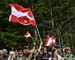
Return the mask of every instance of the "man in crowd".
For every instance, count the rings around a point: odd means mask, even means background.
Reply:
[[[64,59],[69,60],[75,60],[75,56],[72,54],[71,53],[71,49],[69,47],[65,47],[67,48],[64,48]]]
[[[1,60],[8,60],[8,53],[7,49],[3,49],[2,51],[2,55]]]
[[[0,50],[0,60],[2,60],[2,50]]]
[[[55,47],[57,51],[58,54],[63,57],[63,49],[60,45],[56,45]]]

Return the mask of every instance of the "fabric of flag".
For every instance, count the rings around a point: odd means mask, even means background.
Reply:
[[[50,37],[48,34],[45,42],[45,46],[49,46],[51,49],[54,45],[56,40],[57,39],[53,36]]]
[[[51,36],[52,40],[52,44],[51,42],[50,47],[51,48],[55,45],[56,41],[56,38],[53,36]]]
[[[29,38],[31,37],[31,35],[28,30],[24,35],[24,37]]]
[[[31,9],[29,8],[25,8],[19,5],[15,4],[9,4],[11,7],[11,13],[9,17],[9,22],[15,23],[19,23],[23,25],[29,25],[36,26],[36,22],[32,13]]]

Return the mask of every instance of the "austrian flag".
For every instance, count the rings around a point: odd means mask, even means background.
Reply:
[[[46,42],[45,41],[45,46],[49,46],[51,48],[55,45],[56,39],[54,36],[49,37],[51,36],[47,35]]]
[[[11,7],[11,13],[9,17],[9,22],[15,23],[19,23],[23,25],[29,25],[36,26],[36,22],[32,13],[31,9],[29,8],[25,8],[19,5],[15,4],[9,4]]]
[[[24,37],[29,38],[31,37],[31,35],[28,30],[24,35]]]

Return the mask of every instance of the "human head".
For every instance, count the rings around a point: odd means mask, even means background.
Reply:
[[[48,52],[46,47],[42,48],[44,49],[44,53],[47,53]]]
[[[19,50],[18,53],[19,56],[23,56],[23,51],[21,50]]]
[[[30,52],[29,46],[25,46],[23,50],[24,55],[25,54],[29,54]]]
[[[5,56],[7,56],[8,52],[7,49],[3,49],[2,51],[2,55]]]
[[[58,53],[57,54],[57,50],[54,48],[50,51],[52,52],[51,56],[54,57],[56,57]]]
[[[66,54],[70,54],[71,52],[71,51],[70,47],[68,47],[64,48],[65,55]]]
[[[41,51],[38,50],[40,54],[43,54],[44,50],[43,46],[40,50]]]
[[[9,53],[9,57],[10,56],[13,58],[15,58],[15,52],[14,51],[10,51]]]
[[[2,50],[0,50],[0,57],[2,54]]]
[[[61,52],[62,48],[60,45],[58,45],[54,47],[57,49],[57,52]]]

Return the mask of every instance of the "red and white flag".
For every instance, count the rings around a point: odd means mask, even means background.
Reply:
[[[56,38],[53,36],[50,37],[48,34],[45,42],[45,46],[50,46],[51,49],[54,45],[56,41]]]
[[[28,30],[24,35],[26,38],[30,38],[31,36],[31,35]]]
[[[36,22],[32,13],[31,9],[29,8],[25,8],[19,5],[15,4],[9,4],[11,7],[11,13],[9,17],[9,22],[15,23],[19,23],[23,25],[29,25],[36,26]]]
[[[55,36],[51,36],[52,39],[52,43],[50,45],[51,48],[55,45],[56,41],[56,40]]]

